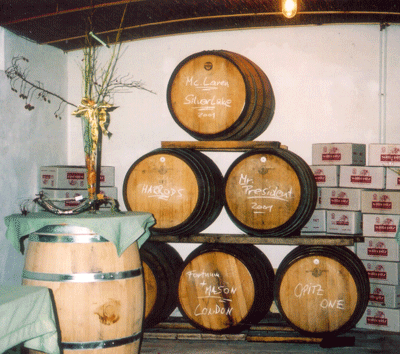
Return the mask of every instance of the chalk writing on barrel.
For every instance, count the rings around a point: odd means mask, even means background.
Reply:
[[[204,91],[213,90],[217,90],[219,86],[220,87],[229,87],[229,81],[225,80],[210,80],[209,78],[205,77],[203,79],[195,78],[192,76],[188,77],[186,77],[185,85],[187,86],[191,86]]]
[[[218,304],[215,304],[215,307],[211,308],[205,307],[201,308],[200,304],[198,305],[197,305],[194,311],[194,315],[196,316],[207,315],[213,315],[218,314],[230,316],[232,314],[233,308],[231,307],[227,308],[219,306]]]
[[[287,202],[293,198],[292,186],[288,191],[283,191],[276,186],[270,186],[263,188],[254,188],[254,180],[246,175],[241,174],[238,184],[239,183],[248,199],[255,198],[266,198],[279,200]]]
[[[141,190],[142,194],[147,194],[149,198],[156,198],[162,200],[168,200],[172,197],[174,196],[178,198],[182,198],[183,196],[184,189],[180,188],[179,189],[173,188],[166,188],[162,185],[143,185]]]
[[[219,278],[220,276],[221,275],[217,272],[213,273],[214,272],[205,272],[204,270],[199,272],[195,271],[190,271],[186,272],[186,274],[188,277],[189,278],[193,277],[194,278],[206,278],[215,277]]]
[[[288,202],[293,198],[292,186],[288,191],[283,191],[276,186],[270,186],[263,188],[254,188],[254,179],[248,177],[248,175],[241,174],[239,178],[238,183],[241,187],[247,199],[274,200]],[[251,208],[255,214],[259,214],[273,211],[273,205],[266,205],[261,203],[255,202],[251,202]]]
[[[219,97],[215,96],[215,95],[210,98],[205,98],[199,97],[193,94],[188,94],[190,95],[185,96],[184,104],[187,105],[196,105],[203,106],[203,107],[193,107],[200,109],[198,108],[210,107],[212,107],[207,109],[211,109],[216,106],[231,107],[232,101],[231,99],[228,99],[224,97]]]
[[[202,280],[198,285],[203,289],[204,295],[199,296],[198,295],[196,299],[206,301],[212,299],[224,304],[226,304],[222,306],[217,304],[210,306],[203,306],[200,304],[197,305],[194,311],[194,316],[198,316],[205,315],[203,316],[219,314],[224,315],[231,315],[233,310],[231,306],[232,299],[227,296],[237,293],[237,288],[223,285],[211,285],[206,282],[206,279],[213,278],[219,278],[220,274],[217,272],[205,272],[204,270],[199,272],[197,271],[190,271],[186,272],[187,277]],[[229,307],[225,306],[229,303]]]
[[[310,283],[306,284],[298,283],[294,289],[294,295],[298,298],[302,298],[306,296],[319,296],[324,297],[325,291],[320,284],[316,284]],[[345,301],[337,299],[333,300],[324,298],[319,302],[320,307],[325,309],[330,308],[336,308],[341,310],[345,310]]]

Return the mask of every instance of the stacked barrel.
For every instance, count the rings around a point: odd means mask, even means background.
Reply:
[[[304,160],[278,143],[247,151],[238,157],[223,176],[217,165],[206,155],[195,149],[171,148],[160,148],[147,153],[132,164],[125,177],[123,191],[125,205],[128,210],[145,211],[154,214],[157,224],[151,229],[154,235],[192,235],[202,232],[216,220],[223,208],[236,226],[247,235],[258,237],[287,237],[298,235],[313,213],[317,202],[317,188],[312,171]],[[228,141],[247,141],[255,139],[266,130],[272,119],[275,107],[275,99],[271,84],[263,71],[253,62],[239,54],[223,50],[196,53],[183,60],[172,73],[167,90],[167,101],[169,110],[175,122],[196,140],[215,142]],[[256,246],[247,244],[213,244],[202,244],[190,254],[185,261],[175,255],[171,256],[179,266],[177,279],[171,278],[170,285],[164,283],[159,286],[168,286],[171,293],[175,292],[178,308],[190,323],[204,331],[217,333],[236,332],[260,321],[268,312],[273,300],[274,272],[270,262]],[[163,306],[168,308],[158,320],[168,317],[173,306]],[[142,249],[144,263],[150,263],[152,258],[145,255],[148,250]],[[158,267],[145,267],[146,283],[155,276],[146,274],[146,269]],[[309,268],[301,266],[299,270],[307,273]],[[334,334],[346,329],[350,326],[342,326]],[[148,246],[154,249],[158,244],[154,242]],[[171,252],[164,247],[161,253]],[[314,267],[314,254],[310,264]],[[169,265],[164,261],[162,269]],[[153,326],[156,321],[148,320]]]

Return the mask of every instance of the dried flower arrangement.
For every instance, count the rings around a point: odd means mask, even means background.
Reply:
[[[32,103],[34,98],[51,104],[50,96],[59,101],[58,109],[54,112],[55,117],[61,119],[61,115],[68,104],[76,108],[72,114],[82,119],[85,159],[85,163],[87,170],[87,184],[89,197],[75,209],[64,210],[57,207],[41,193],[35,201],[47,210],[57,214],[69,215],[79,213],[86,210],[96,210],[100,204],[110,202],[110,198],[105,198],[99,192],[101,161],[101,155],[102,135],[111,136],[108,128],[110,121],[110,113],[117,108],[113,104],[114,95],[118,93],[125,93],[134,88],[153,92],[145,88],[142,82],[133,80],[131,76],[117,76],[117,64],[121,56],[122,43],[120,39],[123,27],[123,23],[128,3],[124,10],[114,44],[110,46],[100,39],[91,31],[86,35],[82,63],[83,97],[79,106],[69,102],[62,97],[50,91],[46,90],[41,82],[35,83],[28,79],[26,70],[21,67],[20,62],[29,63],[27,58],[19,56],[12,59],[11,65],[6,71],[6,77],[9,79],[12,91],[19,93],[19,97],[25,101],[25,109],[30,111],[35,108]],[[104,46],[112,50],[108,61],[103,65],[99,64],[98,53]],[[116,200],[112,200],[113,208],[118,208]]]

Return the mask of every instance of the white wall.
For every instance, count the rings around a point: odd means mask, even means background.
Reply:
[[[314,142],[350,142],[367,144],[380,141],[379,128],[380,39],[381,35],[379,25],[330,25],[289,28],[273,28],[204,33],[170,36],[132,42],[125,45],[126,51],[118,66],[121,74],[130,73],[136,80],[143,80],[148,88],[155,91],[157,95],[138,90],[115,97],[115,104],[121,108],[112,113],[110,129],[114,136],[103,144],[103,164],[116,166],[116,180],[119,191],[119,200],[123,207],[122,189],[124,177],[132,163],[144,154],[160,146],[160,141],[185,140],[194,140],[177,126],[169,112],[166,100],[167,85],[173,71],[179,62],[191,54],[205,50],[218,49],[228,50],[242,54],[260,66],[270,79],[276,97],[276,108],[272,123],[257,140],[268,141],[279,141],[311,164],[311,147]],[[398,98],[400,67],[399,57],[400,49],[400,27],[391,25],[387,30],[387,58],[388,62],[386,136],[389,143],[398,143],[400,102]],[[79,70],[77,65],[81,52],[72,52],[68,54],[69,90],[70,99],[76,102],[80,101]],[[78,121],[71,121],[69,163],[80,163],[82,147],[75,143],[82,137]],[[224,212],[206,232],[240,233]],[[233,153],[206,153],[218,164],[223,174],[238,154]],[[291,247],[262,247],[275,267]],[[177,245],[184,256],[192,249],[193,245]]]
[[[1,124],[0,133],[0,189],[1,193],[0,212],[0,283],[20,284],[24,257],[12,247],[10,242],[5,238],[6,228],[4,221],[5,216],[20,212],[19,205],[23,199],[33,199],[39,191],[39,169],[41,165],[56,164],[67,164],[67,119],[61,120],[54,118],[53,114],[57,107],[53,104],[36,101],[31,102],[36,108],[30,111],[24,109],[25,102],[18,97],[19,93],[12,92],[4,70],[0,70],[0,120]],[[0,43],[2,59],[0,63],[4,60],[4,68],[9,68],[13,56],[24,56],[31,61],[26,65],[28,78],[34,81],[40,81],[47,89],[65,96],[67,87],[66,82],[67,57],[62,51],[46,46],[39,46],[0,28]]]
[[[117,96],[114,103],[119,107],[112,115],[109,129],[114,135],[103,143],[103,164],[116,166],[116,183],[119,189],[119,199],[123,210],[122,186],[125,175],[132,163],[144,154],[160,146],[160,141],[193,140],[188,134],[178,127],[169,113],[166,101],[167,84],[172,73],[181,60],[194,53],[212,49],[224,49],[239,53],[252,60],[262,68],[269,78],[275,93],[276,109],[272,123],[257,140],[280,141],[311,164],[311,143],[341,141],[366,143],[380,142],[379,100],[380,44],[381,35],[379,25],[332,25],[289,28],[274,28],[213,32],[171,36],[131,42],[124,45],[125,53],[118,65],[120,74],[131,74],[135,79],[144,81],[147,88],[155,91],[156,95],[138,90]],[[72,108],[58,121],[53,116],[55,106],[36,103],[36,110],[26,111],[17,95],[11,91],[4,72],[0,70],[0,119],[2,126],[0,133],[1,172],[0,182],[2,197],[0,208],[0,218],[18,211],[18,199],[33,198],[38,189],[39,166],[51,164],[83,164],[82,134],[80,120],[70,115]],[[9,66],[11,58],[15,55],[23,55],[31,59],[29,76],[42,82],[47,88],[64,96],[68,93],[68,99],[78,105],[81,98],[80,51],[65,53],[57,49],[34,44],[5,31],[4,46],[5,67]],[[385,133],[387,143],[399,143],[400,81],[400,31],[399,26],[393,25],[387,28],[387,87]],[[19,283],[23,259],[4,237],[6,229],[4,223],[0,223],[0,283],[8,282]],[[224,213],[205,231],[231,233],[240,232]],[[206,153],[218,164],[223,174],[237,155],[236,153]],[[275,267],[291,247],[269,246],[263,248]],[[195,245],[178,245],[177,247],[184,257]]]

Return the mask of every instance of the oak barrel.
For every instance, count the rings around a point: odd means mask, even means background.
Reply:
[[[145,286],[145,305],[144,328],[150,328],[167,319],[176,308],[178,303],[176,290],[178,279],[183,261],[180,255],[173,247],[166,243],[146,241],[140,249],[140,254],[143,266]]]
[[[191,55],[178,64],[171,76],[167,90],[167,101],[169,110],[173,118],[178,125],[197,140],[253,140],[266,130],[272,119],[275,107],[275,98],[271,84],[265,73],[252,61],[240,54],[224,50],[215,50],[196,53]]]
[[[210,225],[218,216],[223,206],[223,175],[212,160],[201,152],[187,149],[156,149],[140,158],[132,164],[125,177],[123,188],[123,196],[127,210],[144,211],[152,213],[156,220],[156,224],[151,229],[154,234],[184,234],[200,232]]]
[[[344,333],[354,327],[361,318],[368,303],[370,289],[368,275],[362,263],[355,254],[345,247],[321,246],[299,246],[289,253],[283,260],[279,266],[276,274],[274,294],[276,304],[282,316],[294,329],[307,336],[314,337],[332,337]]]
[[[63,353],[84,354],[90,353],[113,354],[126,354],[139,353],[141,341],[144,304],[144,290],[142,269],[137,242],[128,247],[119,258],[115,245],[88,229],[81,226],[49,225],[30,235],[23,274],[23,284],[50,288],[54,297],[56,311],[61,333],[61,347]]]
[[[256,246],[244,244],[239,245],[233,244],[203,244],[197,248],[187,257],[182,268],[178,286],[178,307],[185,318],[194,326],[206,332],[217,333],[234,333],[239,332],[260,321],[268,312],[272,304],[273,296],[274,271],[268,259]]]
[[[286,237],[300,231],[310,218],[315,208],[317,200],[317,188],[314,176],[308,164],[296,154],[288,150],[280,148],[265,148],[252,150],[241,155],[233,162],[226,172],[224,182],[225,208],[230,219],[244,232],[255,236],[274,237]]]

